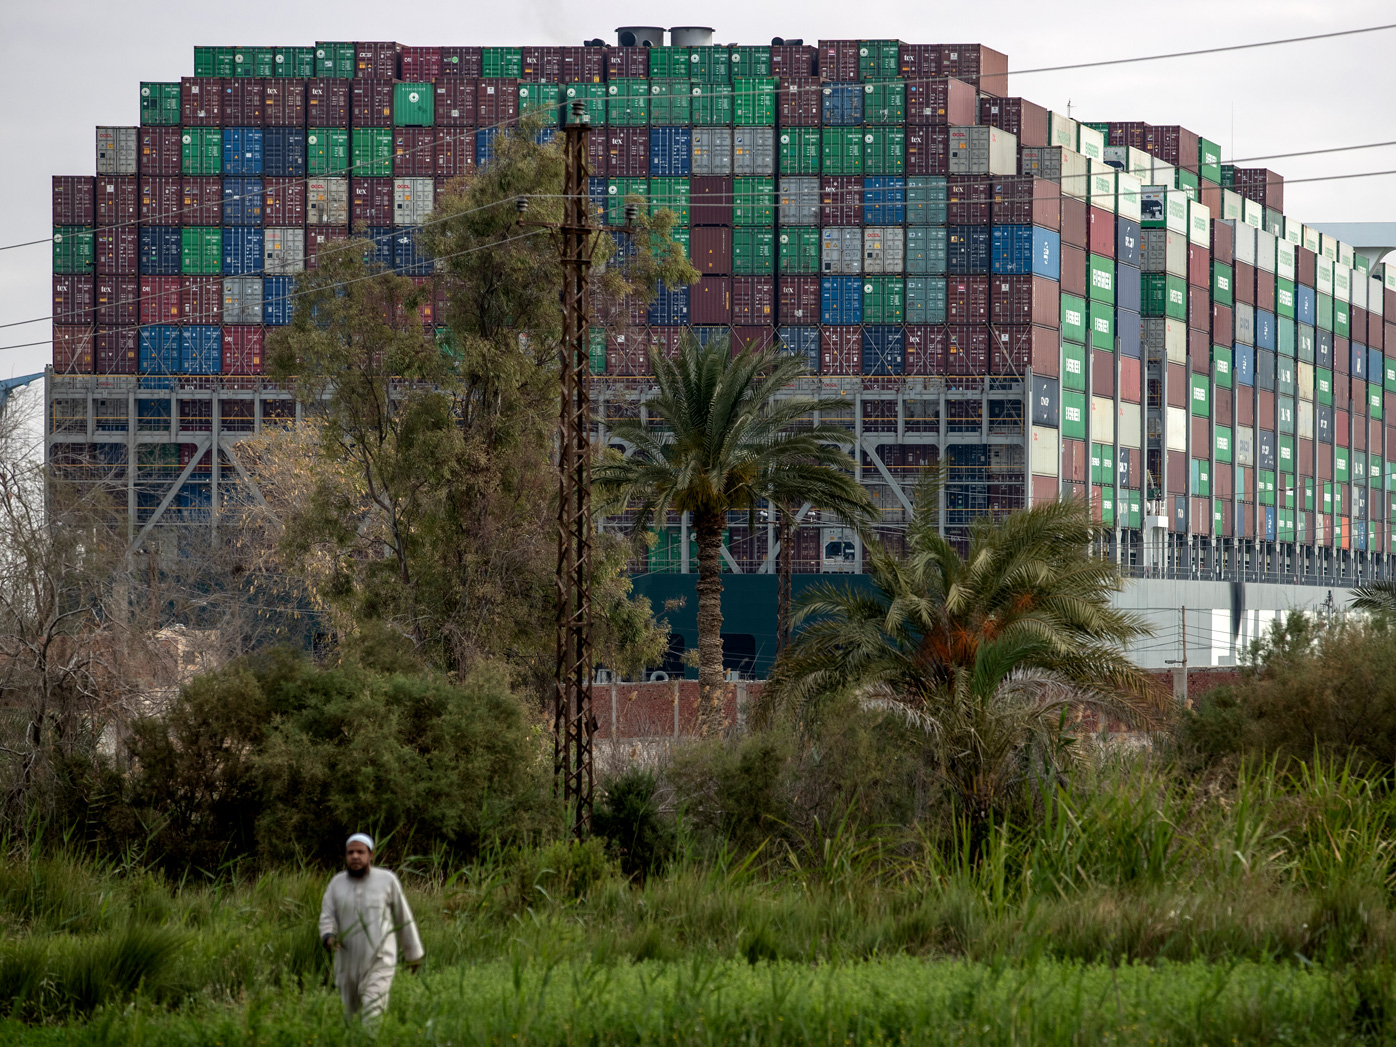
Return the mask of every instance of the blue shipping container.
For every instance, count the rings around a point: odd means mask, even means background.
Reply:
[[[1353,343],[1350,348],[1350,374],[1353,379],[1365,380],[1369,377],[1366,367],[1367,361],[1367,351],[1364,345]]]
[[[686,326],[689,322],[690,289],[688,285],[671,289],[661,283],[657,288],[656,297],[648,308],[647,320],[651,326]]]
[[[990,228],[982,226],[950,226],[948,232],[947,270],[952,275],[967,275],[986,274],[990,272]]]
[[[635,259],[638,251],[638,247],[632,235],[623,231],[616,230],[610,233],[615,244],[615,251],[610,260],[612,264],[624,266]]]
[[[1115,277],[1116,308],[1136,312],[1141,311],[1142,281],[1141,271],[1138,267],[1117,263]]]
[[[144,275],[180,275],[182,258],[182,237],[180,228],[143,226],[140,231],[139,272]]]
[[[864,328],[862,334],[861,362],[863,374],[883,376],[904,374],[905,338],[905,329],[900,326],[872,325]]]
[[[1276,529],[1275,525],[1276,517],[1276,512],[1275,507],[1269,506],[1263,507],[1264,533],[1265,540],[1275,541]]]
[[[828,126],[856,126],[863,124],[863,111],[864,85],[860,83],[835,83],[823,85],[823,123]]]
[[[1314,288],[1298,285],[1296,289],[1296,318],[1299,323],[1312,326],[1315,322],[1316,300],[1316,292]]]
[[[306,173],[306,155],[307,149],[306,132],[303,128],[286,127],[264,128],[263,149],[263,175],[270,177],[304,177]]]
[[[239,177],[224,177],[223,185],[222,225],[227,226],[261,226],[263,219],[263,184],[261,178]]]
[[[138,366],[141,373],[158,374],[174,374],[179,372],[181,361],[181,347],[180,328],[175,325],[152,325],[140,327]],[[165,402],[164,418],[169,419],[168,402]]]
[[[821,323],[828,325],[856,325],[862,323],[862,278],[855,276],[834,276],[821,278]]]
[[[499,127],[488,127],[479,129],[476,133],[475,144],[475,157],[477,167],[482,166],[494,159],[494,140],[499,131]]]
[[[290,325],[294,312],[294,292],[295,278],[291,276],[275,276],[263,278],[263,323],[270,326]]]
[[[1385,375],[1383,354],[1381,350],[1369,347],[1367,351],[1368,360],[1367,367],[1367,373],[1371,381],[1376,382],[1384,380]]]
[[[218,374],[221,370],[222,342],[220,326],[192,325],[180,328],[180,372],[186,374]]]
[[[1137,267],[1142,267],[1141,224],[1129,218],[1116,217],[1116,262]]]
[[[870,176],[864,179],[863,225],[883,226],[904,224],[906,220],[906,178],[893,176]]]
[[[1031,270],[1032,274],[1054,280],[1060,280],[1060,234],[1056,231],[1033,226],[1033,256]]]
[[[1120,344],[1120,355],[1141,360],[1142,334],[1142,321],[1138,312],[1117,309],[1115,317],[1115,332]]]
[[[394,270],[407,275],[428,275],[432,272],[433,261],[418,244],[418,229],[399,229],[394,239]]]
[[[659,177],[688,177],[691,171],[692,131],[687,127],[654,127],[650,131],[649,175]]]
[[[1031,273],[1033,257],[1033,227],[1028,225],[997,225],[992,227],[991,246],[992,255],[991,262],[993,273],[1001,275],[1027,275]]]
[[[698,326],[691,329],[699,345],[705,347],[711,343],[723,339],[731,339],[731,328],[720,326]]]
[[[1238,384],[1253,387],[1255,379],[1255,352],[1254,347],[1240,343],[1235,343],[1233,347],[1233,377]]]
[[[263,175],[263,128],[224,128],[223,135],[223,173],[230,175]]]
[[[264,244],[263,229],[247,226],[225,227],[223,233],[223,269],[225,275],[260,275],[262,271]]]
[[[592,220],[601,224],[605,224],[608,199],[608,181],[605,177],[590,176],[588,180],[588,194],[592,212]]]
[[[779,349],[784,353],[797,356],[802,359],[807,369],[812,373],[818,373],[820,365],[820,332],[818,327],[787,326],[778,329]]]
[[[366,260],[387,269],[392,269],[394,265],[394,238],[396,231],[393,227],[370,227],[367,231],[367,237],[372,246],[372,253]]]
[[[1256,309],[1255,314],[1255,343],[1258,348],[1272,350],[1276,349],[1275,332],[1275,317],[1273,312]]]

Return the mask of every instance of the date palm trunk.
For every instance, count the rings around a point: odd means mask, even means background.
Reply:
[[[720,552],[721,548],[723,516],[718,513],[694,513],[693,520],[698,550],[697,615],[699,654],[699,683],[698,722],[700,737],[717,737],[726,727],[724,707],[725,689],[721,632],[722,628],[721,594],[722,588]]]

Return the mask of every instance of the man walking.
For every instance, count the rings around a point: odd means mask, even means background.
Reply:
[[[372,866],[373,842],[367,834],[355,833],[347,839],[344,871],[334,875],[324,895],[319,923],[321,941],[334,956],[335,977],[347,1015],[361,1014],[365,1026],[373,1027],[386,1010],[399,949],[407,966],[415,972],[425,956],[418,929],[398,878],[392,872]]]

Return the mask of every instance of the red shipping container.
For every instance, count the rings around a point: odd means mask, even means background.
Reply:
[[[860,80],[860,43],[857,39],[827,40],[820,39],[818,43],[819,53],[819,75],[826,81],[851,82]]]
[[[1235,302],[1255,305],[1255,268],[1250,264],[1238,261],[1235,265],[1233,282],[1234,288]]]
[[[262,126],[264,122],[263,113],[265,90],[261,78],[231,78],[223,80],[223,99],[221,105],[223,126],[236,127],[253,127]]]
[[[982,44],[941,44],[940,49],[939,69],[942,75],[961,79],[973,85],[985,94],[1004,96],[1008,94],[1008,60],[1006,55]]]
[[[698,283],[690,286],[690,319],[694,325],[726,325],[731,323],[732,308],[731,295],[731,278],[726,276],[703,275]]]
[[[647,329],[648,347],[651,355],[657,355],[665,359],[673,359],[678,356],[681,341],[686,329],[675,327],[671,328],[655,327]]]
[[[1211,341],[1205,325],[1201,328],[1189,328],[1187,336],[1188,341],[1187,350],[1189,362],[1193,371],[1198,373],[1207,374],[1211,372],[1210,349]],[[1202,299],[1204,311],[1207,299]]]
[[[699,176],[690,179],[690,221],[692,226],[730,226],[732,219],[733,184],[732,178],[713,176]]]
[[[349,229],[342,227],[312,226],[305,229],[306,253],[306,270],[312,270],[316,268],[316,260],[320,250],[333,249],[329,246],[334,242],[349,239]]]
[[[443,128],[438,131],[436,138],[435,170],[438,177],[454,178],[472,173],[475,168],[474,131],[455,128]]]
[[[600,47],[571,46],[560,48],[561,56],[561,72],[557,81],[564,83],[599,83],[603,81],[606,69],[605,52]]]
[[[775,320],[775,287],[773,277],[738,276],[734,278],[732,292],[732,323],[749,327],[774,324]]]
[[[95,371],[99,374],[136,374],[138,369],[139,335],[135,325],[111,327],[98,327],[95,338]]]
[[[1085,249],[1063,243],[1060,249],[1060,282],[1062,291],[1083,298],[1087,296],[1087,253]]]
[[[351,127],[393,127],[393,103],[394,85],[391,79],[355,79],[350,82],[350,99]]]
[[[1214,304],[1211,313],[1211,329],[1213,343],[1224,345],[1232,345],[1234,338],[1234,316],[1233,307]]]
[[[607,330],[606,341],[607,373],[613,375],[631,376],[648,375],[651,371],[648,354],[649,342],[643,331]]]
[[[399,57],[402,46],[394,42],[357,42],[355,46],[356,54],[356,78],[362,78],[392,80],[399,77]]]
[[[612,177],[643,177],[649,175],[649,131],[648,127],[630,128],[611,127],[605,130],[608,172]]]
[[[1089,242],[1089,230],[1088,207],[1084,201],[1061,195],[1060,202],[1061,219],[1060,224],[1061,240],[1062,244],[1085,248]]]
[[[1029,366],[1037,373],[1055,376],[1057,370],[1060,341],[1054,329],[1024,324],[991,326],[989,343],[991,352],[990,369],[992,373],[1022,375]]]
[[[139,189],[137,176],[104,176],[97,176],[95,197],[96,207],[96,224],[101,227],[136,223],[139,218]]]
[[[1043,277],[994,275],[988,278],[990,285],[990,319],[993,324],[1035,324],[1056,327],[1060,318],[1060,287],[1057,282]],[[951,277],[952,282],[959,278]]]
[[[543,71],[546,51],[555,50],[538,46],[523,46],[521,50],[521,79],[528,82],[539,82],[543,80]]]
[[[174,324],[180,321],[181,289],[181,276],[158,276],[142,275],[140,279],[140,300],[139,315],[141,324]]]
[[[734,356],[743,351],[756,353],[774,349],[776,334],[774,327],[764,326],[745,327],[737,326],[732,330],[731,348]]]
[[[1141,361],[1135,358],[1127,357],[1121,357],[1119,363],[1119,398],[1123,401],[1135,404],[1141,403],[1142,399],[1141,370]]]
[[[141,175],[180,177],[182,171],[182,133],[180,128],[164,127],[141,127],[138,133],[139,148],[138,169]]]
[[[1215,221],[1211,222],[1211,245],[1212,255],[1215,260],[1223,264],[1232,265],[1234,260],[1234,243],[1235,231],[1232,225],[1222,221]],[[1217,209],[1210,212],[1215,216],[1221,212]],[[1302,251],[1302,248],[1296,247],[1296,252]]]
[[[88,374],[94,371],[94,328],[90,326],[53,326],[53,365],[55,372],[62,374]]]
[[[617,46],[606,48],[606,80],[626,78],[648,78],[649,58],[649,48],[641,46],[626,47]]]
[[[946,373],[957,375],[984,375],[989,373],[989,341],[987,328],[983,326],[952,326],[946,326]]]
[[[1275,280],[1273,274],[1262,270],[1257,270],[1256,275],[1254,303],[1258,310],[1274,311],[1275,303]]]
[[[1368,312],[1367,344],[1369,348],[1385,349],[1384,338],[1384,330],[1383,317],[1377,313]]]
[[[1235,391],[1235,421],[1238,426],[1253,426],[1255,422],[1255,400],[1253,388],[1248,387],[1238,387]]]
[[[184,276],[180,278],[180,316],[183,324],[218,325],[222,320],[223,287],[221,278],[216,276]]]
[[[306,203],[305,180],[287,177],[268,177],[263,180],[264,204],[264,225],[270,227],[298,227],[305,225]]]
[[[1116,241],[1115,220],[1114,214],[1101,208],[1092,206],[1088,208],[1088,221],[1089,225],[1088,244],[1091,253],[1114,259]]]
[[[992,201],[992,182],[988,179],[975,176],[951,176],[948,181],[947,192],[949,225],[991,225]]]
[[[943,77],[938,79],[911,81],[906,84],[906,122],[908,126],[964,126],[976,124],[978,117],[978,94],[973,85],[962,80]]]
[[[789,78],[781,78],[778,89],[779,119],[781,127],[812,127],[821,125],[822,81],[815,77],[793,76]]]
[[[931,44],[910,44],[902,43],[899,50],[900,77],[905,80],[929,79],[940,76],[939,53],[939,45]]]
[[[1199,135],[1178,125],[1153,126],[1153,144],[1150,150],[1154,155],[1165,162],[1198,174]]]
[[[863,181],[862,177],[825,175],[821,180],[821,226],[856,226],[862,224],[863,208]]]
[[[1088,476],[1086,446],[1084,441],[1064,437],[1061,441],[1061,473],[1063,480],[1078,484],[1084,484]],[[1077,498],[1083,496],[1083,492],[1079,490],[1074,493]]]
[[[442,77],[458,77],[479,78],[482,74],[482,48],[478,46],[443,46],[441,50],[442,60]]]
[[[116,226],[97,229],[94,235],[96,273],[100,276],[136,275],[138,271],[139,249],[139,234],[136,226]]]
[[[1168,493],[1178,495],[1185,495],[1190,475],[1186,452],[1168,451],[1166,457],[1166,479],[1165,488]],[[1176,530],[1177,516],[1172,514],[1170,529]]]
[[[1185,408],[1189,407],[1189,385],[1185,364],[1167,363],[1166,368],[1168,386],[1167,391],[1167,401],[1170,406]]]
[[[224,82],[222,78],[203,78],[183,77],[181,81],[181,127],[203,126],[222,127],[222,105]]]
[[[1210,329],[1211,317],[1210,301],[1206,292],[1196,288],[1192,288],[1188,296],[1188,322],[1191,329],[1205,333]]]
[[[264,373],[264,330],[261,326],[238,325],[222,327],[222,374],[253,375]]]
[[[1115,357],[1113,353],[1107,350],[1091,350],[1090,355],[1092,395],[1106,397],[1114,397],[1115,373]]]
[[[101,326],[126,326],[135,327],[139,322],[138,300],[139,296],[139,279],[134,276],[108,276],[97,278],[95,282],[95,321]]]
[[[810,326],[819,324],[821,317],[821,287],[820,278],[815,276],[786,276],[779,277],[778,288],[778,324],[793,326]]]
[[[1215,387],[1212,392],[1213,400],[1213,414],[1217,424],[1228,426],[1233,425],[1233,391],[1225,388]]]
[[[1350,446],[1350,425],[1350,414],[1347,410],[1334,410],[1334,441],[1336,446],[1345,447]]]
[[[1350,340],[1334,334],[1333,341],[1333,371],[1337,374],[1345,375],[1349,374],[1351,366]],[[1340,394],[1335,384],[1334,394],[1335,398]],[[1343,390],[1344,396],[1347,390]]]
[[[993,225],[1031,224],[1054,230],[1060,227],[1059,185],[1044,179],[1024,177],[991,182],[991,216]]]
[[[997,127],[1014,135],[1019,147],[1045,147],[1049,145],[1048,133],[1048,109],[1021,97],[997,97],[989,95],[979,98],[979,124]]]
[[[442,56],[440,47],[415,47],[403,46],[401,50],[401,79],[405,81],[418,82],[429,82],[437,80],[442,74]]]
[[[859,327],[840,327],[826,326],[821,329],[821,360],[820,373],[824,375],[845,376],[861,374],[861,356],[862,332]]]
[[[303,79],[285,78],[271,78],[262,80],[263,120],[266,127],[305,127],[307,119],[307,81]]]
[[[361,225],[382,227],[392,225],[394,214],[394,182],[393,178],[377,177],[362,178],[356,177],[350,181],[351,215],[352,227],[357,230]]]
[[[52,279],[52,317],[55,324],[67,326],[90,325],[95,321],[96,294],[94,278],[89,275],[63,275],[55,274]]]
[[[515,79],[479,79],[476,85],[476,126],[487,127],[518,122],[518,93],[519,81]]]
[[[907,126],[905,130],[905,162],[907,175],[939,175],[944,176],[948,174],[949,132],[947,127],[917,126]]]
[[[349,128],[351,115],[350,92],[351,80],[339,78],[317,78],[307,81],[306,98],[306,123],[307,127]]]
[[[57,226],[83,226],[90,227],[95,224],[95,179],[91,176],[52,176],[52,225]]]
[[[397,127],[394,136],[394,176],[407,177],[433,177],[436,173],[436,145],[437,131],[434,127],[417,128]]]
[[[905,340],[905,374],[919,376],[945,374],[945,328],[940,326],[923,326],[915,325],[906,327]]]
[[[474,79],[445,78],[435,84],[434,116],[436,125],[442,127],[470,127],[475,125],[477,118],[477,102],[478,81]]]
[[[1141,150],[1146,148],[1146,140],[1150,129],[1148,124],[1141,122],[1134,121],[1130,122],[1110,122],[1108,126],[1107,143],[1113,146],[1131,146]]]
[[[947,281],[946,292],[947,296],[946,313],[947,322],[951,324],[981,324],[987,322],[989,311],[989,276],[951,276]]]
[[[771,75],[780,78],[783,85],[789,78],[805,78],[814,76],[816,68],[817,48],[807,45],[771,45]]]
[[[186,226],[220,226],[222,221],[222,181],[219,177],[203,176],[184,177],[181,184],[182,195],[179,224]]]
[[[155,225],[183,225],[181,181],[180,177],[160,176],[141,176],[139,180],[139,219],[141,223]]]
[[[689,254],[692,265],[702,274],[729,275],[732,269],[732,234],[730,228],[711,226],[691,229]],[[694,319],[695,323],[702,322]]]

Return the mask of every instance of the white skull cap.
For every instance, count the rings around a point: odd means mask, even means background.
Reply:
[[[354,833],[347,838],[346,847],[356,842],[360,842],[364,844],[371,853],[374,849],[374,844],[372,838],[368,835],[364,833]]]

